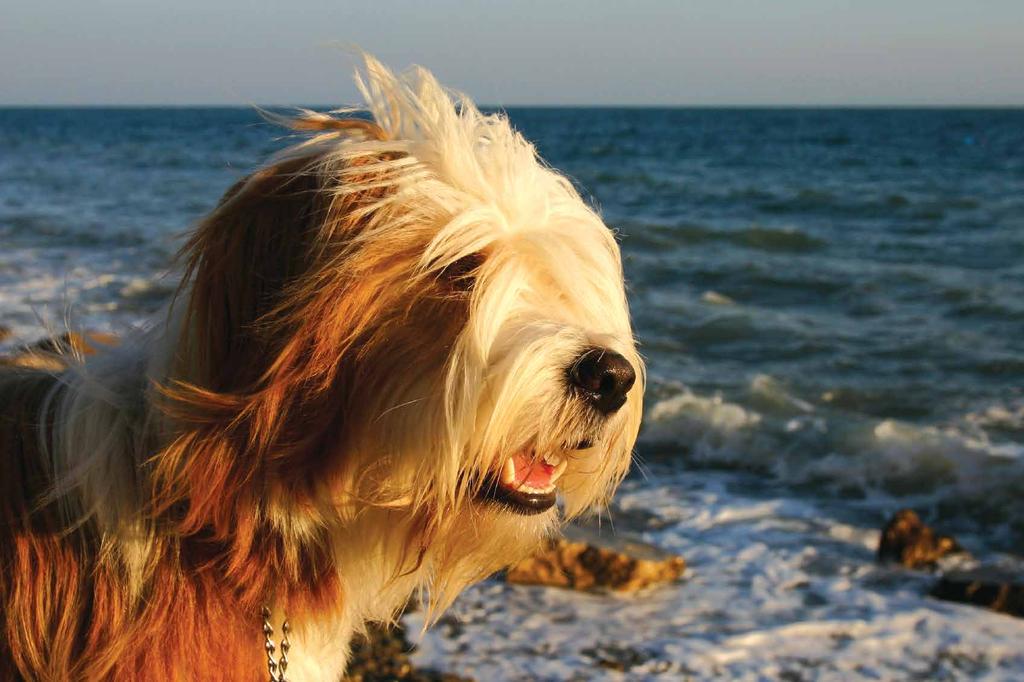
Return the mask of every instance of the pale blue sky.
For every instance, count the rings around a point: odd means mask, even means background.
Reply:
[[[504,3],[462,0],[364,0],[360,3],[319,0],[272,4],[246,0],[0,0],[0,104],[155,104],[336,103],[352,101],[351,56],[330,45],[357,44],[396,67],[418,62],[434,70],[443,81],[489,104],[631,104],[728,105],[825,104],[1024,105],[1024,0],[635,0],[530,0]]]

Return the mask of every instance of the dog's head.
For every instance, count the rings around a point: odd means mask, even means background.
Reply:
[[[314,135],[238,185],[198,229],[188,248],[190,271],[184,348],[179,364],[175,413],[198,430],[230,428],[233,453],[212,458],[187,483],[208,488],[212,511],[231,492],[258,480],[271,517],[293,525],[297,516],[356,518],[366,508],[388,509],[418,519],[420,560],[431,541],[446,544],[445,556],[470,553],[486,544],[490,560],[473,559],[487,570],[517,557],[517,547],[531,544],[553,525],[558,497],[567,516],[605,502],[627,469],[640,422],[643,369],[631,331],[618,246],[612,233],[564,177],[548,167],[502,115],[484,115],[466,98],[450,94],[422,69],[396,76],[371,59],[360,82],[371,118],[307,113],[291,124]],[[189,491],[194,514],[202,506]]]

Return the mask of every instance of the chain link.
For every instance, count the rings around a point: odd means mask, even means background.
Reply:
[[[280,658],[275,658],[276,646],[273,639],[274,630],[270,620],[273,612],[266,605],[262,609],[263,623],[262,627],[265,641],[264,646],[267,657],[267,664],[269,675],[269,682],[288,682],[285,676],[289,661],[287,655],[291,647],[289,639],[290,625],[286,617],[281,625],[282,634],[280,644]]]
[[[280,644],[280,656],[278,660],[278,665],[280,673],[279,678],[279,682],[287,682],[285,675],[288,665],[288,654],[291,645],[288,637],[290,630],[290,624],[286,617],[282,623],[282,632]]]

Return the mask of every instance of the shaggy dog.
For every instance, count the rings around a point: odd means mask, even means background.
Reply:
[[[27,367],[0,372],[0,678],[43,680],[267,680],[284,676],[276,660],[283,633],[290,642],[288,680],[338,680],[344,671],[349,639],[369,621],[389,621],[416,591],[433,618],[467,585],[524,556],[561,521],[605,502],[627,470],[641,415],[641,367],[630,326],[619,251],[613,235],[564,177],[547,167],[502,115],[484,115],[467,99],[444,89],[423,69],[395,75],[368,57],[358,83],[370,112],[303,113],[290,124],[308,137],[230,189],[217,208],[198,225],[183,251],[185,279],[167,314],[145,337],[70,364],[62,373]]]

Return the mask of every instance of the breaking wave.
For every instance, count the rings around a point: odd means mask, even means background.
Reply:
[[[751,381],[744,404],[728,401],[720,395],[702,396],[683,386],[650,407],[641,439],[641,453],[656,461],[679,460],[691,466],[758,471],[793,486],[889,504],[895,499],[933,512],[938,518],[968,520],[971,525],[999,527],[1007,543],[1024,536],[1024,506],[1019,504],[1020,491],[1024,489],[1024,446],[1012,439],[1024,433],[1024,405],[992,405],[940,424],[919,424],[893,419],[878,419],[816,405],[787,393],[774,379],[760,374]]]

